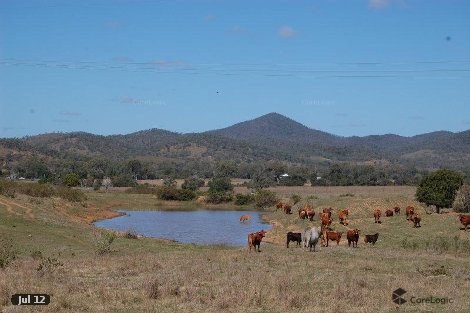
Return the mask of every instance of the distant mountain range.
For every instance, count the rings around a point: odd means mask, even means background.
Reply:
[[[291,163],[309,165],[324,165],[336,162],[349,162],[357,164],[390,163],[411,166],[421,169],[431,169],[443,167],[468,171],[470,167],[470,130],[456,133],[444,131],[435,132],[409,137],[405,137],[391,134],[360,137],[343,137],[312,129],[278,113],[270,113],[255,119],[239,123],[226,128],[201,133],[183,134],[157,129],[152,129],[124,135],[103,136],[80,132],[70,133],[53,133],[14,139],[0,139],[0,157],[34,154],[52,159],[56,158],[76,160],[84,160],[96,157],[105,157],[117,160],[136,158],[152,162],[169,161],[200,160],[206,162],[213,162],[219,160],[233,160],[239,162],[250,162],[276,160]]]

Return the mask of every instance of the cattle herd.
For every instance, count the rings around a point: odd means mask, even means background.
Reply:
[[[309,251],[314,251],[319,240],[322,246],[328,247],[330,241],[336,242],[338,246],[344,232],[332,231],[330,226],[333,220],[332,217],[333,208],[323,208],[319,216],[321,227],[308,227],[302,232],[288,232],[286,235],[286,247],[289,248],[289,242],[295,242],[300,247],[309,248]],[[254,246],[254,250],[259,252],[260,243],[267,232],[263,230],[259,232],[248,234],[248,242],[249,252]],[[412,222],[415,228],[421,227],[421,215],[411,206],[405,207],[406,220]],[[308,203],[297,211],[300,219],[307,219],[312,221],[315,215],[315,210]],[[349,246],[357,247],[359,239],[360,230],[356,228],[347,231],[346,236]],[[339,223],[345,226],[349,224],[348,220],[349,212],[348,208],[337,212]],[[379,237],[379,233],[373,234],[364,234],[364,242],[375,245]],[[285,214],[291,214],[292,208],[288,203],[279,202],[276,206],[277,209],[282,209]],[[470,215],[458,214],[459,218],[464,227],[465,232],[470,222]],[[383,212],[379,209],[374,209],[372,213],[375,223],[382,223],[381,218]],[[400,207],[385,210],[385,217],[391,217],[400,214]]]

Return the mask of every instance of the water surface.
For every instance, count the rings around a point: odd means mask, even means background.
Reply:
[[[225,244],[239,246],[247,245],[247,234],[262,230],[267,230],[271,228],[270,224],[263,223],[258,212],[254,211],[209,211],[205,210],[199,211],[134,211],[118,210],[126,215],[110,219],[99,221],[95,223],[96,226],[113,230],[122,231],[133,230],[138,234],[151,237],[173,240],[180,242],[202,244]],[[247,223],[240,223],[239,217],[246,214],[253,216]]]

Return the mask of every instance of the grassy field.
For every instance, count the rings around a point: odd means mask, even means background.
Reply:
[[[151,195],[128,194],[123,192],[87,193],[88,201],[81,203],[71,203],[55,198],[34,198],[22,195],[11,198],[0,196],[0,262],[6,263],[0,270],[0,312],[397,312],[469,312],[470,302],[470,232],[462,231],[456,214],[426,214],[425,209],[413,200],[415,189],[411,187],[281,187],[272,189],[287,201],[294,192],[303,198],[293,210],[294,214],[286,215],[270,207],[263,211],[264,217],[275,225],[266,238],[271,244],[261,244],[261,253],[249,253],[245,247],[236,248],[221,245],[207,246],[184,244],[149,238],[128,239],[122,234],[112,235],[96,228],[90,223],[96,219],[112,217],[114,213],[109,208],[141,210],[241,209],[236,206],[209,206],[195,202],[180,203],[160,201]],[[285,232],[299,231],[308,226],[319,226],[318,211],[325,206],[337,209],[350,208],[349,227],[339,225],[334,213],[333,229],[340,231],[358,227],[362,232],[358,248],[349,248],[344,237],[339,246],[322,247],[316,252],[309,252],[292,244],[288,250],[285,246]],[[374,208],[386,209],[397,205],[403,209],[407,205],[414,205],[422,215],[422,228],[415,228],[401,215],[382,218],[383,224],[375,224],[371,213]],[[13,293],[51,293],[53,302],[47,307],[12,307],[9,299]],[[417,297],[452,298],[454,302],[446,304],[414,304],[409,302],[399,306],[391,301],[392,291],[400,287],[408,291],[404,298]],[[307,202],[315,206],[317,214],[312,222],[298,219],[296,208]],[[363,234],[380,233],[376,246],[366,245],[363,241]],[[247,192],[243,187],[237,187],[236,192]]]

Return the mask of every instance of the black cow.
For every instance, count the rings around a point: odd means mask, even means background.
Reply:
[[[375,244],[378,239],[379,233],[375,233],[377,234],[369,235],[365,235],[364,241],[366,242],[364,243],[372,243],[374,246]]]
[[[286,244],[287,248],[289,247],[289,243],[290,241],[294,241],[298,243],[297,244],[299,247],[302,241],[302,238],[301,233],[298,233],[288,232],[286,236],[287,237]]]

